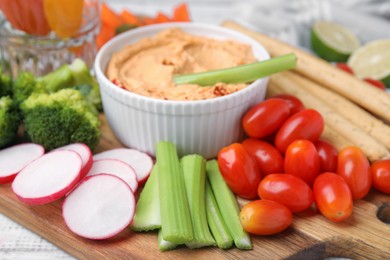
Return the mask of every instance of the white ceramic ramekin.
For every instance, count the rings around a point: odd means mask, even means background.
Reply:
[[[247,87],[235,93],[213,99],[196,101],[173,101],[156,99],[135,94],[125,90],[113,84],[105,75],[106,67],[113,53],[143,38],[152,36],[160,31],[173,27],[178,27],[190,34],[199,35],[219,39],[229,39],[248,44],[252,46],[254,56],[259,60],[269,59],[269,54],[258,42],[238,32],[218,26],[193,23],[168,23],[138,28],[122,34],[105,44],[98,53],[95,62],[94,69],[100,86],[104,111],[109,124],[117,138],[126,146],[155,155],[155,146],[158,141],[170,141],[176,144],[179,155],[198,153],[207,158],[214,158],[221,148],[239,140],[244,136],[241,124],[241,119],[244,113],[248,108],[264,99],[268,78],[257,80]]]

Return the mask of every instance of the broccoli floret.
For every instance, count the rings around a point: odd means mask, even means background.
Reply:
[[[100,134],[100,123],[97,110],[86,101],[79,91],[72,89],[64,89],[54,93],[48,94],[44,93],[38,94],[34,93],[21,104],[21,109],[24,120],[24,125],[27,136],[35,143],[38,143],[44,146],[46,150],[49,150],[72,143],[79,142],[87,144],[93,151],[99,142]]]
[[[8,96],[0,97],[0,148],[5,147],[13,141],[17,135],[18,129],[20,122],[20,115],[16,105],[12,99]]]
[[[19,104],[34,93],[54,93],[62,89],[70,88],[74,88],[78,90],[77,86],[85,85],[89,86],[89,91],[83,91],[83,94],[87,101],[96,107],[100,112],[102,109],[101,98],[98,84],[95,78],[91,74],[86,64],[80,59],[75,59],[72,64],[67,64],[63,65],[58,69],[41,77],[35,78],[34,75],[28,72],[23,72],[19,74],[14,83],[13,89],[15,100]]]
[[[100,93],[100,89],[96,79],[91,74],[87,65],[80,59],[75,59],[71,65],[69,65],[69,67],[73,74],[73,76],[75,80],[75,86],[79,86],[86,85],[90,86],[90,91],[85,93],[84,95],[87,99],[90,102],[100,111],[102,110],[102,106]]]
[[[13,84],[13,98],[18,105],[24,101],[26,99],[33,93],[44,93],[45,91],[44,86],[39,83],[36,81],[36,77],[30,72],[21,72],[15,80]]]
[[[0,67],[0,97],[7,96],[8,96],[12,95],[12,82],[11,77],[3,73],[2,69]]]

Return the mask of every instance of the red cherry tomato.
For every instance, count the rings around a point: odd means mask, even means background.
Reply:
[[[346,182],[351,190],[352,196],[354,200],[363,198],[369,191],[371,187],[372,182],[372,178],[369,161],[360,148],[352,146],[348,146],[339,152],[338,161],[337,174],[344,178]]]
[[[304,109],[306,109],[305,108],[301,100],[296,97],[292,95],[286,94],[281,94],[273,96],[270,98],[279,98],[284,100],[287,101],[290,108],[290,115],[292,115]]]
[[[218,163],[220,171],[226,182],[233,192],[239,196],[243,198],[249,199],[253,199],[257,197],[257,189],[261,179],[261,173],[257,164],[255,160],[246,150],[243,145],[238,143],[234,143],[220,150],[218,154]]]
[[[337,170],[338,152],[336,148],[331,144],[328,142],[324,140],[319,140],[315,142],[316,149],[320,159],[320,172],[336,172]]]
[[[365,78],[364,81],[372,85],[373,86],[378,88],[382,90],[386,90],[386,85],[381,81],[373,79],[367,78]]]
[[[315,202],[317,207],[323,216],[334,222],[339,222],[344,220],[349,217],[352,213],[353,207],[353,201],[351,192],[347,184],[343,178],[335,173],[331,173],[327,172],[319,175],[315,180],[313,186],[313,190]]]
[[[264,141],[259,140],[250,138],[243,141],[242,144],[252,157],[254,157],[258,165],[263,176],[273,173],[282,173],[284,170],[283,166],[284,160],[281,154],[275,147],[268,143]]]
[[[261,138],[269,135],[278,130],[285,120],[289,117],[290,113],[290,109],[288,104],[286,101],[279,99],[270,99],[262,102],[254,106],[247,111],[244,116],[242,121],[243,127],[246,133],[250,137],[257,138]]]
[[[337,67],[342,70],[350,74],[354,75],[354,73],[351,67],[350,67],[345,63],[336,63],[336,67]]]
[[[386,159],[388,160],[379,160],[374,162],[371,166],[372,180],[373,180],[372,185],[378,190],[384,193],[389,194],[390,194],[390,159]]]
[[[289,144],[296,140],[301,139],[307,139],[313,142],[318,140],[323,130],[324,126],[324,121],[322,116],[316,111],[312,109],[305,109],[288,118],[283,124],[277,133],[275,139],[275,145],[277,149],[283,153],[285,152]]]
[[[260,183],[258,189],[258,193],[259,197],[263,199],[275,201],[280,203],[284,205],[290,209],[293,213],[302,211],[310,207],[314,200],[313,194],[311,189],[308,184],[301,179],[293,175],[289,174],[271,174],[264,177]]]
[[[291,174],[301,179],[311,186],[314,180],[319,173],[320,169],[320,160],[316,149],[314,145],[311,141],[302,139],[303,140],[297,140],[289,145],[286,151],[284,163],[284,167],[285,173]]]
[[[290,210],[285,206],[277,202],[269,200],[257,200],[249,203],[245,205],[242,209],[240,213],[240,220],[244,230],[250,233],[258,235],[272,235],[280,232],[284,230],[291,224],[292,220],[292,214]]]

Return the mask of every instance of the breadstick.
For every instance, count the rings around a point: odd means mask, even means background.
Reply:
[[[383,143],[390,150],[390,127],[357,105],[340,95],[327,89],[316,83],[293,72],[286,72],[282,75],[298,83],[300,87],[320,99],[347,119],[373,137],[379,142]]]
[[[386,94],[382,91],[347,73],[341,70],[336,68],[329,63],[287,43],[281,41],[270,37],[261,33],[252,31],[232,21],[223,22],[223,26],[239,31],[253,38],[259,42],[270,52],[271,56],[278,56],[293,52],[298,57],[296,71],[305,76],[338,93],[347,98],[371,112],[375,115],[388,121],[390,121],[390,95]]]
[[[353,144],[361,148],[369,159],[373,161],[386,157],[389,153],[385,146],[380,143],[361,129],[342,116],[319,99],[299,87],[297,83],[288,79],[281,74],[276,74],[271,77],[269,87],[271,87],[275,84],[286,93],[294,95],[300,99],[304,104],[308,108],[316,109],[323,116],[325,123]]]

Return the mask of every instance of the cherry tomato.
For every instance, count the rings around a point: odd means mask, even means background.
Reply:
[[[324,126],[324,122],[323,118],[320,113],[312,109],[305,109],[288,118],[283,124],[277,133],[275,139],[275,145],[277,149],[283,153],[285,152],[289,144],[298,139],[307,139],[313,142],[318,140],[323,130]]]
[[[365,78],[364,81],[372,85],[373,86],[378,88],[382,90],[386,90],[386,86],[385,85],[382,81],[368,78]]]
[[[296,97],[292,95],[286,94],[281,94],[273,96],[270,98],[279,98],[284,100],[287,101],[290,108],[290,115],[292,115],[304,109],[306,109],[305,108],[301,100]]]
[[[336,67],[337,67],[342,70],[350,74],[354,75],[354,73],[351,67],[350,67],[345,63],[336,63]]]
[[[285,173],[291,174],[301,179],[311,186],[314,180],[319,173],[320,169],[320,159],[318,155],[317,151],[314,145],[311,141],[302,139],[301,140],[297,140],[290,144],[288,147],[285,155],[284,166]]]
[[[261,199],[272,200],[280,203],[284,205],[290,209],[293,213],[302,211],[310,207],[314,200],[313,194],[311,189],[308,184],[301,179],[293,175],[289,174],[271,174],[264,177],[260,183],[258,189],[258,194]]]
[[[353,207],[353,201],[351,192],[348,185],[342,177],[334,173],[327,172],[319,175],[315,180],[313,186],[314,199],[317,207],[323,216],[334,222],[339,222],[344,220],[349,217],[352,213]]]
[[[221,149],[218,154],[218,163],[221,173],[225,180],[228,185],[234,193],[243,198],[249,199],[253,199],[257,197],[257,189],[261,179],[261,173],[257,164],[255,160],[248,152],[243,145],[238,143],[235,143]]]
[[[278,130],[285,120],[289,117],[290,113],[290,109],[288,104],[285,100],[277,99],[270,99],[259,103],[248,110],[245,114],[242,121],[243,127],[246,133],[250,137],[257,138],[261,138],[269,135]]]
[[[372,185],[378,190],[384,193],[389,194],[390,194],[390,159],[386,159],[388,160],[379,160],[374,162],[371,166],[372,180],[373,180]]]
[[[284,170],[283,166],[284,160],[281,154],[275,147],[268,143],[264,141],[259,140],[250,138],[243,141],[242,144],[252,157],[254,157],[258,165],[263,176],[273,173],[282,173]]]
[[[331,144],[328,142],[324,140],[319,140],[315,142],[315,146],[320,159],[320,172],[336,172],[337,170],[338,152],[336,148]]]
[[[352,146],[348,146],[339,152],[338,161],[337,174],[344,178],[346,182],[351,190],[352,195],[353,199],[360,199],[367,195],[371,187],[372,182],[372,178],[369,161],[360,148]]]
[[[257,200],[251,202],[247,204],[241,209],[240,216],[240,220],[244,230],[250,233],[258,235],[272,235],[280,232],[284,230],[291,224],[292,220],[292,214],[290,210],[285,206],[277,202],[269,200]]]

